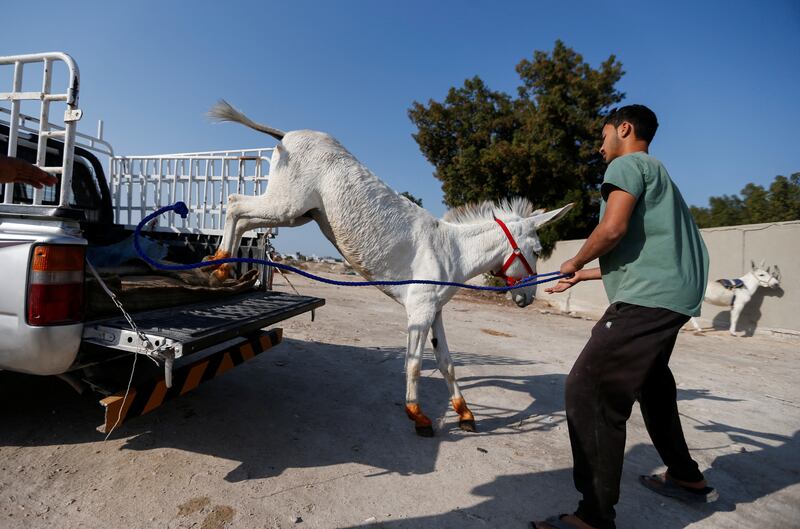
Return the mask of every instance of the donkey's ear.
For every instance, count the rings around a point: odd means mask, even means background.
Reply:
[[[535,214],[530,218],[534,224],[534,228],[538,230],[538,229],[547,224],[555,221],[561,218],[573,207],[574,203],[570,203],[560,208],[545,213]]]
[[[756,266],[753,260],[751,260],[751,270],[755,270],[756,268]]]
[[[278,156],[277,161],[279,163],[286,163],[289,158],[289,154],[286,148],[282,144],[281,142],[278,142],[275,147],[275,151]]]
[[[763,258],[759,264],[759,268],[761,269],[764,269],[766,262]]]

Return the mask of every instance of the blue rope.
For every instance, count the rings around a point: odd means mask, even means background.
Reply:
[[[206,261],[190,264],[167,265],[158,262],[149,257],[143,250],[139,241],[142,228],[153,219],[167,212],[173,211],[185,219],[189,214],[188,208],[184,202],[176,202],[175,204],[163,207],[148,215],[139,222],[134,232],[134,245],[137,252],[144,261],[157,269],[174,271],[187,270],[230,263],[244,263],[264,265],[295,273],[318,282],[339,286],[397,286],[418,284],[457,287],[474,290],[503,292],[526,287],[571,276],[557,272],[552,272],[525,277],[512,286],[498,287],[473,285],[454,282],[429,280],[366,281],[338,281],[315,275],[292,266],[263,259],[249,258],[226,258]]]

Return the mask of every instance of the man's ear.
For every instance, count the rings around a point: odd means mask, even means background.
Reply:
[[[535,214],[528,219],[533,223],[534,229],[539,230],[542,226],[555,221],[563,217],[573,207],[574,203],[570,203],[560,208],[545,213]]]
[[[624,139],[633,134],[633,127],[630,122],[624,121],[617,129],[617,134],[620,139]]]

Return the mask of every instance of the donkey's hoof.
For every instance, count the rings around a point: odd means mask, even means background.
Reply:
[[[418,436],[425,437],[429,438],[434,436],[434,431],[431,425],[425,426],[416,426],[415,429]]]
[[[465,431],[474,433],[476,432],[476,428],[475,421],[471,419],[472,420],[460,420],[459,423],[459,428]]]
[[[224,282],[224,278],[214,272],[208,275],[208,286],[214,288],[222,286]]]

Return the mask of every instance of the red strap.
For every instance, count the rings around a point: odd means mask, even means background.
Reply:
[[[504,232],[508,239],[513,249],[516,250],[518,249],[518,246],[510,231],[504,222],[500,219],[495,217],[494,221],[495,220],[499,225]]]
[[[493,276],[505,278],[508,285],[510,286],[516,283],[521,278],[514,278],[506,276],[506,272],[516,259],[519,258],[524,266],[529,275],[534,275],[533,270],[519,248],[512,234],[504,222],[495,216],[495,220],[504,232],[511,246],[513,251],[512,253],[505,262],[500,272],[501,273],[493,273]]]

